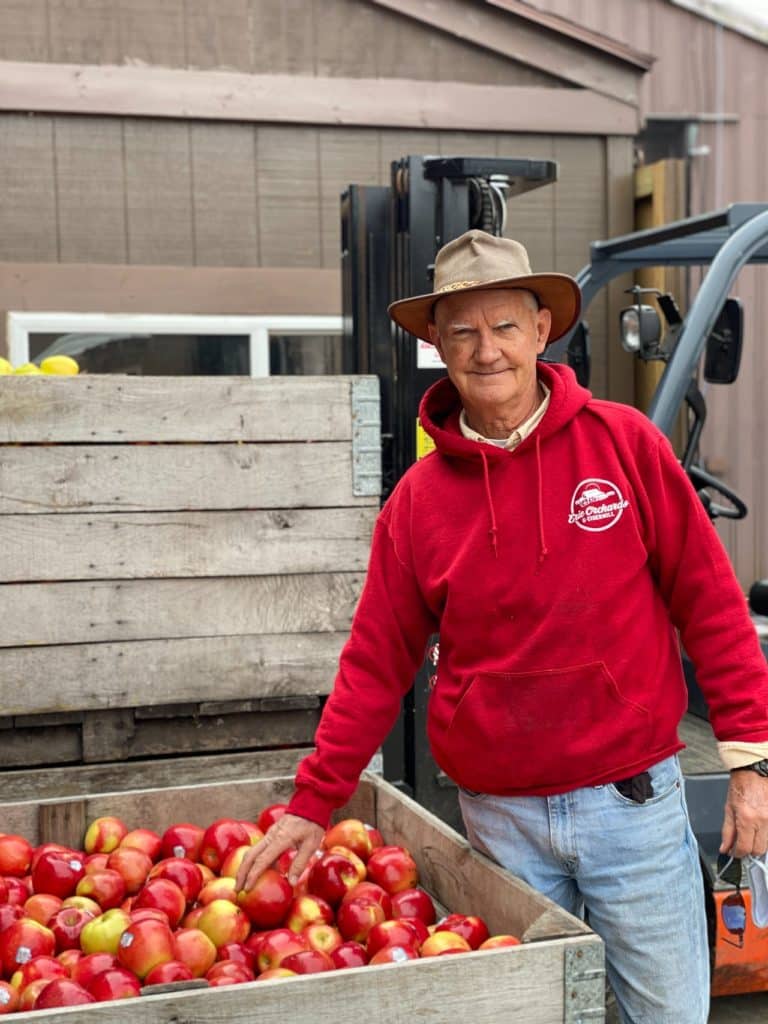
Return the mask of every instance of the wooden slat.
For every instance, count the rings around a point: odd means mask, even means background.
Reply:
[[[57,224],[53,121],[51,117],[30,117],[26,114],[13,114],[2,117],[0,135],[0,259],[7,260],[55,262],[59,259]],[[4,94],[6,82],[0,70],[0,97]]]
[[[291,127],[267,124],[257,127],[257,179],[260,237],[269,243],[263,246],[261,262],[267,266],[303,265],[313,267],[321,265],[320,209],[320,174],[317,132],[315,128],[299,126]],[[316,78],[307,78],[307,82],[316,82]],[[312,121],[308,116],[303,121]]]
[[[214,6],[205,0],[185,4],[184,15],[186,26],[186,58],[188,67],[205,68],[225,67],[249,72],[253,71],[252,35],[252,19],[250,9],[250,0],[218,0]]]
[[[44,727],[45,732],[39,727],[19,726],[0,732],[0,766],[4,769],[29,769],[45,765],[52,766],[78,763],[82,758],[82,730],[80,725],[69,724],[65,725],[49,725]]]
[[[309,751],[303,749],[252,751],[242,753],[179,757],[84,766],[69,766],[63,772],[38,769],[0,771],[0,791],[5,802],[38,801],[53,798],[61,800],[67,797],[82,796],[97,792],[116,792],[133,789],[159,788],[182,785],[209,784],[254,777],[267,778],[292,775],[298,763]],[[373,811],[365,820],[373,820]]]
[[[0,443],[128,442],[325,441],[349,440],[353,435],[350,401],[351,377],[286,377],[262,379],[239,377],[145,377],[98,375],[75,378],[5,377],[0,382]]]
[[[280,695],[328,693],[331,686],[346,633],[317,633],[192,639],[93,644],[35,648],[8,648],[0,651],[0,689],[6,714],[130,707],[190,701],[202,701],[215,694],[218,699],[225,700]]]
[[[352,454],[350,442],[303,444],[196,445],[50,445],[13,447],[3,451],[0,463],[0,513],[96,512],[327,507],[374,504],[376,497],[356,498],[353,493]]]
[[[293,509],[258,512],[197,512],[8,517],[2,521],[4,543],[0,547],[0,578],[10,581],[235,576],[361,571],[366,568],[376,508],[357,509]],[[10,548],[5,541],[9,536],[34,538],[35,547]],[[43,528],[35,532],[34,522],[47,520]],[[6,534],[6,524],[14,521]]]
[[[5,0],[0,6],[0,58],[18,61],[44,61],[49,58],[47,25],[48,9],[47,0]]]
[[[88,0],[87,4],[73,4],[64,0],[48,0],[48,18],[47,35],[49,42],[48,60],[68,62],[88,61],[100,64],[120,63],[125,52],[121,45],[120,4],[116,7],[113,0]],[[131,51],[126,51],[133,56],[139,56]]]
[[[208,636],[275,633],[341,632],[348,629],[364,578],[360,573],[319,573],[276,576],[206,579],[76,583],[8,584],[0,586],[3,613],[0,617],[0,647],[171,638],[199,636],[202,627]]]

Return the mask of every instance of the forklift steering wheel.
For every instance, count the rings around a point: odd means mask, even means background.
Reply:
[[[713,519],[720,517],[737,520],[745,518],[748,510],[744,502],[729,488],[720,480],[713,476],[697,465],[691,465],[687,471],[702,501],[709,516]],[[729,505],[722,505],[714,502],[706,489],[711,489],[728,501]]]

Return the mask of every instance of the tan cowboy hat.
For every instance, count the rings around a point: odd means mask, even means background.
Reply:
[[[581,294],[577,282],[568,275],[556,273],[535,274],[531,272],[527,251],[519,242],[475,229],[467,232],[442,247],[436,255],[434,274],[435,289],[432,293],[396,301],[387,308],[393,320],[412,335],[430,341],[427,324],[434,320],[433,308],[439,299],[451,293],[488,289],[515,288],[528,289],[536,295],[541,306],[551,310],[552,325],[547,344],[557,340],[567,333],[578,320],[581,308]]]

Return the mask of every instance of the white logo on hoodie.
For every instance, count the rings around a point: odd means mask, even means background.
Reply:
[[[590,532],[600,532],[608,529],[616,524],[629,504],[615,483],[599,478],[587,478],[578,484],[572,495],[568,522]]]

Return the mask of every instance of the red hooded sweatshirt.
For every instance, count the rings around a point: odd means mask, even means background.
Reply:
[[[551,391],[550,405],[539,426],[513,451],[464,438],[459,428],[460,398],[447,377],[431,387],[422,400],[419,417],[437,449],[408,470],[377,519],[366,582],[316,738],[316,750],[300,764],[290,811],[325,826],[332,810],[348,799],[362,771],[396,720],[402,697],[411,686],[431,633],[440,631],[439,663],[428,709],[428,733],[435,760],[462,788],[503,795],[549,795],[629,777],[683,748],[676,730],[688,704],[678,645],[682,642],[694,664],[718,740],[768,741],[768,670],[741,590],[719,538],[666,438],[637,409],[592,398],[566,366],[540,363],[539,376]]]

